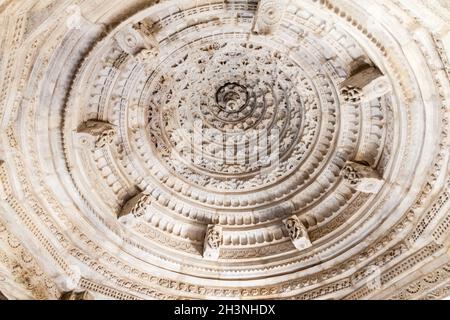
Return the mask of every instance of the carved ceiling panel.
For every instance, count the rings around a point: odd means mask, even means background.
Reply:
[[[251,0],[83,1],[14,1],[0,8],[0,127],[0,289],[8,298],[23,299],[306,299],[439,299],[449,294],[450,177],[449,173],[450,27],[445,1],[377,0],[369,3],[353,0]]]

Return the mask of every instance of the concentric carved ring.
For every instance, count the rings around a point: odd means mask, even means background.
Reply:
[[[108,3],[102,1],[80,2],[65,29],[61,27],[67,2],[47,6],[20,4],[21,16],[0,20],[6,27],[7,51],[2,49],[1,107],[0,194],[3,200],[0,217],[0,251],[9,246],[29,266],[33,258],[7,230],[23,230],[42,247],[43,260],[52,264],[48,274],[65,273],[52,288],[76,289],[76,285],[109,293],[101,284],[127,295],[162,298],[177,296],[195,298],[363,297],[409,291],[400,288],[408,279],[384,293],[365,284],[378,271],[383,286],[391,286],[404,270],[430,270],[446,259],[448,180],[448,58],[445,53],[445,19],[431,28],[405,1],[389,1],[364,7],[357,1],[273,1],[164,1],[141,4],[134,1]],[[384,20],[371,12],[388,14]]]

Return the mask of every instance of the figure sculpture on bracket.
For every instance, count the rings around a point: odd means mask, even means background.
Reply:
[[[136,24],[127,26],[115,35],[115,39],[119,47],[125,52],[135,58],[139,62],[145,65],[146,70],[152,70],[159,62],[159,44],[158,42],[152,33],[148,22],[144,20]]]
[[[93,142],[93,147],[99,149],[112,144],[115,138],[116,134],[116,126],[109,123],[97,120],[88,120],[80,125],[77,130],[77,134],[80,136],[80,140],[83,145],[88,145]]]
[[[208,225],[206,230],[204,242],[203,257],[209,260],[218,260],[220,252],[220,247],[222,244],[222,227],[215,225]]]
[[[312,246],[308,233],[306,228],[297,216],[293,215],[283,221],[286,228],[288,232],[290,238],[295,247],[300,251],[308,248]]]
[[[369,166],[364,164],[350,161],[348,161],[342,170],[341,175],[347,185],[356,190],[365,193],[374,193],[378,192],[381,187],[384,183],[384,181],[376,171]]]
[[[147,194],[141,192],[126,202],[122,208],[118,216],[119,221],[126,225],[131,225],[136,222],[136,219],[144,215],[146,212],[147,207],[151,205],[151,197]]]
[[[341,94],[345,103],[355,105],[373,100],[382,96],[390,92],[391,88],[389,81],[376,66],[371,66],[370,64],[363,62],[352,70],[349,77],[340,84]]]

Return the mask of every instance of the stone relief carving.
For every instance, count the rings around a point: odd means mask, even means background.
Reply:
[[[1,26],[8,30],[1,56],[5,59],[0,92],[0,117],[6,128],[1,145],[8,154],[7,165],[0,165],[1,214],[11,221],[11,230],[25,230],[41,250],[42,259],[76,279],[70,267],[74,261],[105,279],[88,285],[104,295],[119,299],[138,297],[170,298],[235,297],[258,298],[283,296],[297,299],[370,297],[378,292],[359,284],[370,277],[368,266],[380,267],[381,284],[395,290],[396,280],[413,268],[421,271],[429,257],[442,255],[441,245],[425,244],[430,233],[440,244],[446,237],[448,222],[444,215],[447,193],[445,154],[436,149],[448,147],[448,109],[443,98],[447,93],[445,47],[417,36],[407,29],[402,34],[392,27],[387,38],[383,26],[374,33],[364,18],[355,13],[353,0],[342,4],[324,0],[301,7],[291,2],[282,16],[268,12],[271,17],[259,34],[215,33],[219,17],[222,30],[252,29],[257,2],[229,2],[190,7],[190,1],[176,13],[153,15],[140,23],[117,24],[94,43],[75,31],[68,35],[58,28],[58,17],[47,17],[44,26],[24,14],[11,13],[11,19],[0,19]],[[280,132],[279,163],[268,167],[269,154],[255,162],[238,162],[250,154],[231,151],[232,164],[216,161],[219,155],[228,152],[214,134],[207,134],[205,141],[189,141],[207,155],[191,161],[185,148],[176,149],[191,136],[175,134],[193,120],[202,120],[200,127],[232,132],[239,142],[241,131],[275,128]],[[384,76],[373,70],[358,78],[358,73],[350,73],[350,83],[360,84],[372,77],[368,84],[346,88],[349,103],[367,103],[368,108],[344,108],[339,102],[339,85],[352,58],[368,54],[383,65]],[[106,117],[117,126],[114,134],[77,133],[101,148],[115,142],[117,149],[92,153],[75,150],[72,129],[78,126],[75,119],[102,119]],[[23,267],[14,270],[15,281],[32,284],[33,298],[57,297],[52,280],[40,273],[28,283],[30,270],[38,270],[25,253],[19,260],[8,254],[17,242],[8,240],[7,270],[18,260]],[[292,245],[284,240],[280,222],[294,212],[304,221],[317,250],[304,250],[292,258]],[[395,211],[396,194],[387,190],[375,204],[369,194],[353,194],[350,188],[364,192],[377,192],[367,179],[379,185],[383,175],[398,185],[414,206],[402,212]],[[118,234],[110,213],[120,208],[118,221],[140,217],[150,205],[155,214],[130,228],[140,241]],[[260,286],[247,279],[235,288],[209,285],[208,280],[219,278],[227,280],[237,277],[277,275],[281,280],[269,286]],[[358,246],[361,234],[389,213],[393,216],[388,235],[373,229],[365,247]],[[119,258],[105,244],[117,237],[142,259],[142,265],[135,265],[125,252]],[[346,159],[366,159],[380,174],[351,165],[342,184],[339,176]],[[403,21],[421,24],[421,16],[409,11],[409,4],[394,2],[385,5],[402,13]],[[91,48],[72,66],[61,66],[59,58],[79,47]],[[313,270],[318,257],[326,263],[343,254],[351,257],[328,269]],[[203,225],[230,227],[203,239]],[[424,108],[423,96],[436,96],[437,109]],[[399,34],[412,36],[404,53],[397,43]],[[56,96],[42,95],[54,80],[60,83]],[[122,205],[137,188],[148,191],[148,201],[140,194]],[[95,231],[101,226],[105,243],[99,243],[85,222]],[[212,249],[214,259],[201,258],[202,245]],[[306,232],[293,221],[293,239]],[[396,104],[416,101],[419,107],[401,108]],[[401,181],[399,177],[417,174],[417,182]],[[431,291],[429,297],[442,297],[447,290]],[[426,86],[417,69],[429,72]],[[293,275],[290,271],[300,266],[308,271]],[[145,271],[147,263],[159,269],[156,273]],[[422,140],[424,128],[430,128],[427,143]],[[364,204],[371,208],[370,216],[360,212]],[[415,46],[416,60],[405,52]],[[176,280],[167,271],[182,270]],[[127,10],[127,3],[117,5],[119,13]],[[67,102],[56,103],[57,96],[67,96]],[[29,47],[20,46],[32,34]],[[76,79],[70,86],[60,79]],[[390,91],[390,81],[396,84],[396,92]],[[72,193],[69,198],[61,194],[61,189]],[[425,250],[416,248],[415,242],[423,243]],[[86,187],[102,185],[103,191]],[[199,276],[194,284],[186,279]],[[342,31],[339,21],[349,25]],[[168,63],[153,66],[159,59]],[[27,160],[22,162],[20,154],[27,154]],[[346,225],[350,217],[356,225]],[[418,174],[413,168],[425,169]],[[437,33],[435,39],[446,39]],[[183,113],[182,104],[189,106]]]
[[[95,300],[93,295],[88,291],[69,291],[71,292],[66,292],[61,295],[60,300]]]
[[[81,271],[79,267],[75,265],[73,265],[69,266],[71,272],[69,277],[67,274],[61,275],[55,279],[55,282],[58,286],[62,290],[66,292],[72,291],[77,288],[79,282],[81,278]]]
[[[118,215],[118,220],[125,224],[132,224],[136,218],[143,216],[146,212],[146,210],[151,203],[151,198],[148,194],[140,193],[126,202]]]
[[[111,145],[114,141],[116,134],[116,127],[113,125],[102,121],[92,120],[88,120],[80,125],[77,129],[77,132],[80,138],[81,144],[85,145],[89,144],[89,140],[94,139],[94,144],[95,148],[102,148]]]
[[[341,172],[341,175],[346,183],[352,188],[358,191],[366,193],[374,193],[378,192],[381,187],[384,183],[384,181],[379,175],[376,171],[367,165],[350,161],[348,161],[345,165]]]
[[[15,299],[53,299],[57,297],[59,293],[54,282],[43,270],[36,260],[32,253],[23,245],[19,239],[8,230],[7,224],[0,220],[0,288],[5,291],[9,292],[8,297]]]
[[[133,55],[140,63],[144,64],[147,73],[151,73],[154,69],[160,62],[160,58],[159,45],[156,39],[151,35],[147,35],[145,38],[145,46],[135,51]]]
[[[340,84],[341,90],[341,95],[343,96],[344,102],[351,104],[358,104],[378,98],[388,93],[391,89],[389,81],[378,68],[370,65],[366,63],[362,63],[351,71],[350,76]]]
[[[159,61],[159,46],[158,42],[151,31],[151,26],[148,21],[144,20],[133,25],[126,26],[123,30],[116,34],[115,38],[120,48],[128,54],[136,58],[138,62],[144,63],[149,71],[157,65]]]
[[[222,229],[220,226],[214,225],[208,225],[206,230],[203,251],[203,258],[210,260],[218,260],[220,252],[220,248],[222,244],[223,240]]]
[[[254,30],[259,34],[270,34],[275,32],[278,28],[283,18],[288,2],[287,0],[261,0],[258,2],[258,6],[255,19],[256,21]]]
[[[301,251],[308,248],[312,246],[312,244],[308,235],[308,232],[306,228],[297,216],[293,215],[283,221],[292,242],[297,249],[297,250]]]
[[[317,107],[318,99],[314,94],[313,86],[307,78],[298,74],[297,66],[285,56],[279,52],[268,50],[259,45],[242,41],[236,42],[217,39],[213,44],[206,46],[201,42],[199,46],[200,54],[175,56],[170,68],[160,70],[161,78],[155,76],[153,100],[157,103],[168,103],[170,108],[150,108],[149,113],[149,129],[152,133],[152,140],[161,149],[160,153],[172,170],[197,184],[222,190],[254,188],[278,179],[295,168],[316,138],[319,114]],[[242,143],[255,144],[256,133],[261,132],[260,137],[264,134],[267,140],[264,144],[270,146],[270,141],[273,134],[280,133],[278,148],[280,156],[294,148],[290,159],[279,163],[273,170],[260,171],[270,166],[273,157],[272,150],[261,150],[265,155],[254,161],[259,156],[249,147],[234,151],[231,157],[213,141],[224,132],[223,139],[229,141],[234,140]],[[232,69],[246,68],[247,86],[234,82],[227,83],[220,80],[220,72],[222,63]],[[262,171],[251,179],[223,179],[212,177],[208,172],[215,171],[224,174],[257,172]],[[202,130],[201,143],[195,148],[195,122],[212,129]],[[215,57],[211,63],[206,63],[210,46]],[[195,84],[186,82],[186,73],[198,79]],[[291,79],[297,77],[301,91],[293,88]],[[203,90],[210,85],[217,88],[215,93]],[[172,156],[170,149],[177,151],[182,161]],[[243,51],[244,55],[231,55],[228,51]],[[278,75],[273,78],[273,70],[276,66],[280,69]],[[167,87],[167,73],[174,73]],[[236,104],[236,110],[227,109],[227,105]],[[299,132],[303,122],[307,123],[303,132]],[[163,113],[163,122],[159,123],[159,113]],[[334,115],[335,109],[329,108],[330,117]],[[192,156],[197,150],[201,157],[196,158]],[[195,162],[196,169],[185,162]],[[278,83],[278,88],[271,85],[274,81]],[[303,100],[301,95],[308,95],[308,99]],[[200,69],[196,66],[200,63],[205,66]],[[186,112],[186,106],[193,109]],[[162,136],[161,131],[168,133]],[[265,65],[259,65],[262,60]],[[272,123],[277,125],[272,129]],[[170,116],[166,111],[171,110]],[[161,138],[166,135],[167,140]],[[225,157],[231,161],[224,161]]]
[[[141,49],[145,48],[145,42],[141,34],[130,25],[127,25],[124,29],[120,31],[115,35],[115,39],[117,43],[121,50],[128,54],[133,56],[138,53]]]
[[[143,39],[146,48],[149,49],[155,49],[153,50],[159,51],[158,41],[155,38],[151,21],[147,19],[143,19],[143,20],[137,23],[132,26],[133,29],[139,32],[139,33]]]

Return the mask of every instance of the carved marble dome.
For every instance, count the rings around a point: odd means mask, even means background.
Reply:
[[[450,294],[449,116],[450,100],[450,6],[447,0],[228,0],[128,0],[8,1],[0,2],[0,198],[0,290],[7,299],[442,299]]]

